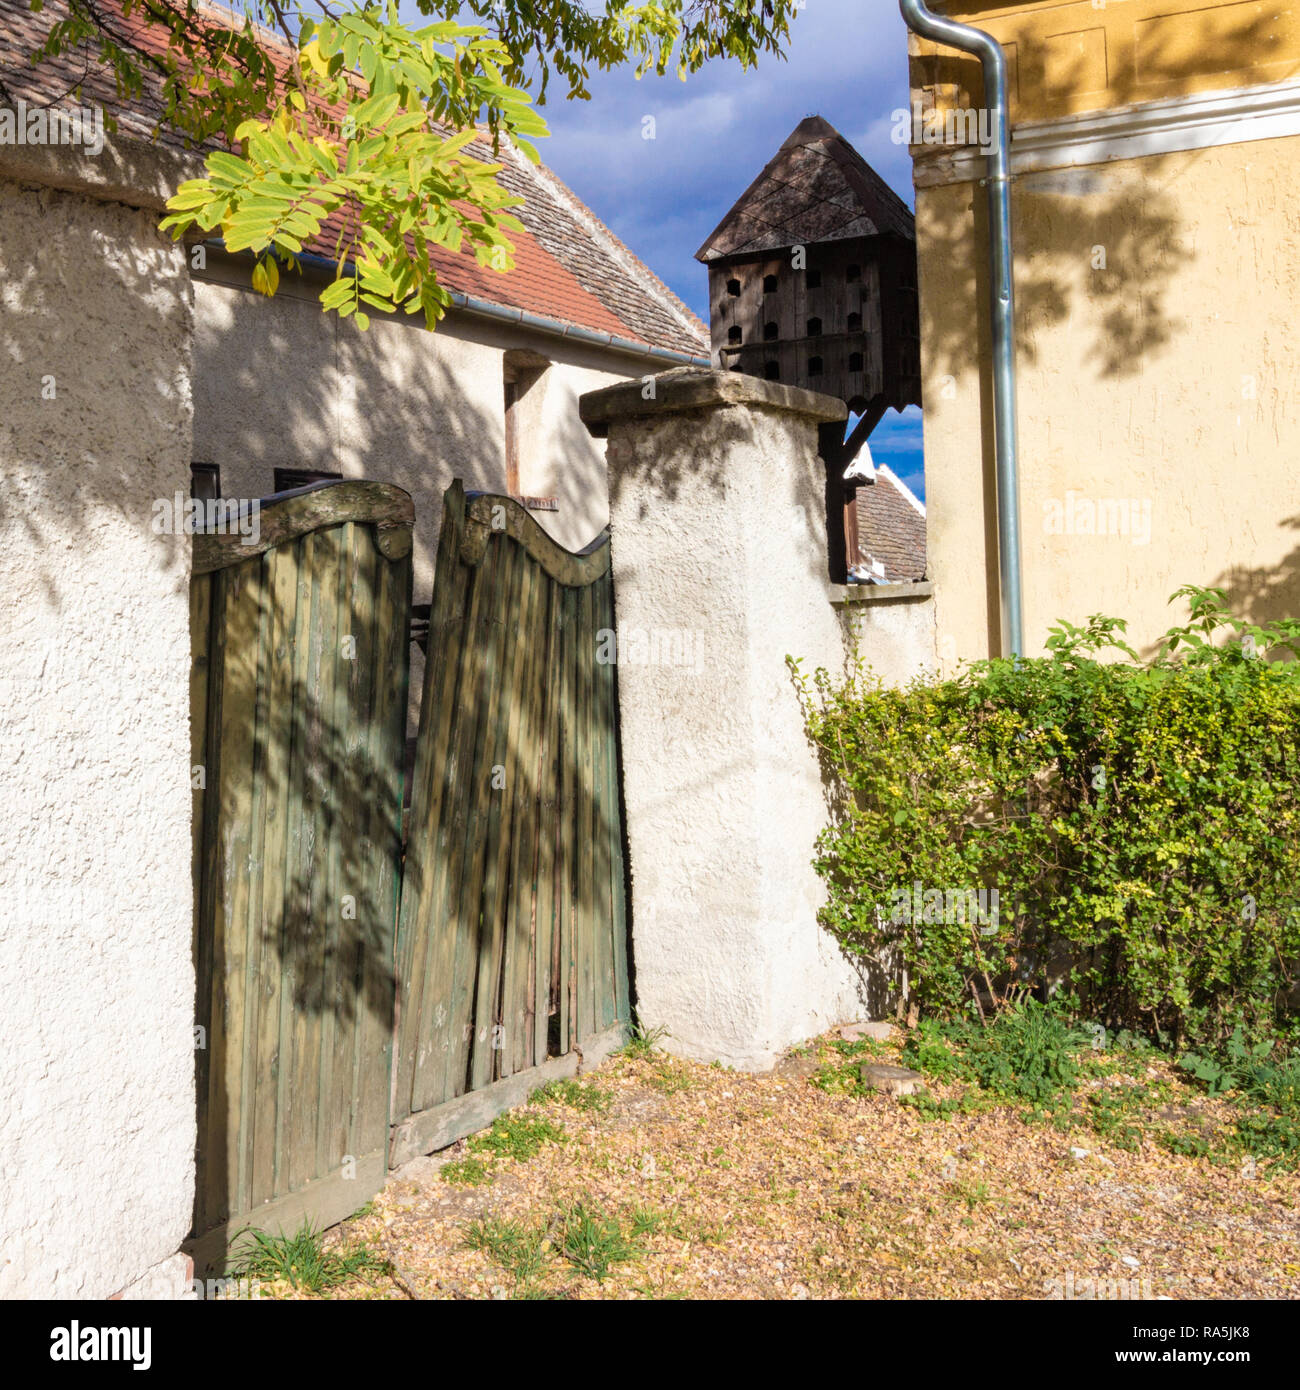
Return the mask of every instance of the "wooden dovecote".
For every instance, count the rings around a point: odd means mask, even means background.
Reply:
[[[712,352],[719,366],[840,397],[855,414],[879,417],[887,409],[920,403],[919,330],[913,214],[829,123],[816,115],[803,120],[695,255],[709,269]]]

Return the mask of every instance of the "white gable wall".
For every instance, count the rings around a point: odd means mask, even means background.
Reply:
[[[206,276],[196,274],[195,399],[194,460],[219,464],[224,495],[257,498],[271,493],[275,466],[311,468],[398,485],[412,494],[416,506],[414,602],[430,601],[444,489],[458,476],[469,489],[506,491],[504,355],[508,349],[528,349],[553,363],[524,398],[520,488],[525,495],[558,497],[559,512],[533,512],[540,524],[570,550],[584,547],[609,521],[603,443],[592,440],[578,418],[577,397],[586,391],[654,371],[661,364],[453,312],[430,334],[419,319],[373,317],[368,332],[321,312],[315,285],[286,276],[272,301],[247,288],[247,265],[213,264]]]

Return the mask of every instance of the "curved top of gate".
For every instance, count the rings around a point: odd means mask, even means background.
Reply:
[[[528,553],[553,580],[566,587],[582,588],[602,578],[610,568],[609,532],[604,530],[582,553],[569,551],[547,533],[524,506],[509,496],[483,492],[465,493],[465,525],[458,556],[466,566],[475,567],[483,560],[488,540],[495,534],[507,534]],[[444,495],[444,505],[450,509],[456,489],[463,489],[463,484],[457,479]]]
[[[391,484],[354,480],[326,480],[247,502],[216,498],[222,530],[196,530],[193,539],[192,574],[200,575],[232,566],[309,533],[343,523],[372,524],[377,528],[376,544],[388,560],[400,559],[411,552],[414,509],[412,498],[406,491]],[[259,520],[256,538],[241,533],[240,524],[255,504]],[[196,506],[212,505],[198,500]]]

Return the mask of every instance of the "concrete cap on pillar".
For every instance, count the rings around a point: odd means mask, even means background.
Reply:
[[[610,424],[620,420],[727,406],[748,405],[786,411],[824,423],[847,419],[846,403],[832,396],[761,379],[735,371],[689,366],[684,366],[653,375],[654,393],[647,397],[644,378],[637,378],[583,394],[579,399],[579,416],[595,438],[606,437]]]

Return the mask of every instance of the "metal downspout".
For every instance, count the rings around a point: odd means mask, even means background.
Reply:
[[[978,57],[982,65],[986,106],[989,110],[992,138],[986,177],[990,231],[989,254],[993,364],[994,431],[998,520],[1002,655],[1024,655],[1021,578],[1012,247],[1009,178],[1009,123],[1006,58],[999,43],[985,31],[933,14],[921,0],[900,0],[900,11],[910,30],[923,37]]]

